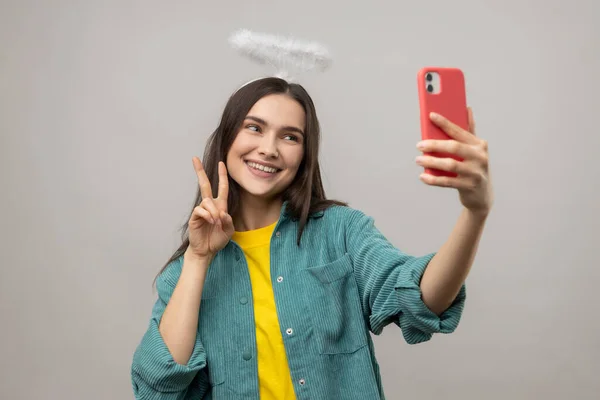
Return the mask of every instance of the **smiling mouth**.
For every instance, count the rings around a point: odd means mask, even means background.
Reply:
[[[281,171],[281,169],[274,168],[265,166],[251,161],[245,161],[246,165],[252,169],[258,172],[261,172],[269,174],[275,174]]]

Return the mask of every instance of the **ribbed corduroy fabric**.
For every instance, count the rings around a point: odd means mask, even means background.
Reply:
[[[296,244],[298,223],[285,213],[285,204],[271,240],[271,274],[279,321],[297,399],[342,399],[347,400],[384,399],[379,370],[370,333],[380,334],[386,325],[393,323],[399,326],[406,343],[415,344],[429,340],[434,333],[452,333],[460,321],[466,297],[464,285],[451,306],[439,317],[422,302],[419,283],[425,269],[433,254],[417,257],[406,254],[390,243],[375,226],[372,218],[350,207],[335,206],[311,216],[303,234],[300,247]],[[256,338],[250,278],[244,254],[235,242],[231,241],[215,257],[207,273],[200,310],[198,333],[193,353],[186,366],[174,362],[158,330],[160,319],[181,273],[182,257],[172,263],[157,280],[158,295],[147,330],[135,352],[131,369],[133,389],[137,399],[185,400],[200,399],[232,400],[241,399],[259,399],[256,354]]]

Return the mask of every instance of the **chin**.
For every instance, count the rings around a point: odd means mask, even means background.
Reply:
[[[266,199],[264,200],[272,199],[280,195],[281,193],[280,191],[264,188],[260,188],[253,185],[245,185],[241,186],[242,190],[251,196]]]

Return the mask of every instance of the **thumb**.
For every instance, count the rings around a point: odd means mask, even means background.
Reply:
[[[471,107],[468,107],[468,128],[469,132],[476,136],[476,130],[475,121],[473,116],[473,112]]]

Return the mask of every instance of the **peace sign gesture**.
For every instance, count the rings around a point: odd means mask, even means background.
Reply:
[[[202,198],[201,202],[193,211],[188,223],[189,243],[188,249],[194,256],[211,260],[218,251],[224,248],[233,235],[234,229],[232,218],[228,213],[227,208],[229,187],[227,170],[224,162],[219,162],[218,169],[219,178],[218,193],[217,198],[213,198],[212,187],[200,159],[194,156],[193,161],[194,167],[197,175]]]

